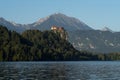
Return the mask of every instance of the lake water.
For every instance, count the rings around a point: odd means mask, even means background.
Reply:
[[[0,62],[0,80],[120,80],[120,62],[118,61],[80,61],[74,62],[75,61],[71,62]]]

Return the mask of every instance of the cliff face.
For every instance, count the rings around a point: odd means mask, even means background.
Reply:
[[[68,40],[68,35],[66,31],[63,27],[52,26],[51,29],[53,31],[58,34],[59,34],[62,39]]]

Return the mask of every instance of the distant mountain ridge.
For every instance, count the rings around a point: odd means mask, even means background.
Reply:
[[[22,32],[28,29],[36,29],[44,31],[45,30],[50,30],[51,26],[57,26],[64,27],[67,31],[80,30],[94,30],[86,24],[79,20],[73,17],[70,17],[60,13],[55,13],[57,14],[53,14],[44,18],[42,18],[37,21],[30,24],[23,24],[25,25],[21,24],[18,24],[14,22],[15,23],[5,20],[4,18],[0,18],[0,24],[6,26],[8,26],[6,27],[10,30],[14,30],[18,32]]]
[[[18,32],[21,33],[25,31],[26,30],[34,30],[32,29],[44,31],[45,30],[50,30],[51,26],[55,26],[62,27],[68,32],[69,39],[68,39],[75,48],[79,50],[86,50],[96,52],[101,52],[105,53],[112,52],[120,52],[120,32],[114,32],[107,27],[106,27],[101,30],[95,30],[91,28],[91,27],[79,20],[73,17],[70,17],[60,13],[56,13],[58,14],[53,14],[44,18],[42,18],[37,21],[30,24],[19,24],[5,20],[4,18],[0,18],[0,25],[2,25],[6,26],[9,30],[13,30]]]
[[[33,23],[29,25],[33,27],[30,28],[33,28],[41,30],[46,30],[50,29],[51,26],[56,25],[54,26],[59,26],[64,27],[67,31],[80,30],[92,30],[92,28],[87,25],[79,20],[75,18],[67,16],[63,14],[59,13],[55,14],[49,16],[45,18],[40,19],[40,20],[34,23]]]
[[[107,27],[103,27],[105,28],[101,29],[101,31],[107,31],[114,32],[112,30]]]
[[[19,32],[21,32],[25,30],[25,26],[21,24],[16,24],[18,23],[8,21],[1,17],[0,18],[0,25],[6,26],[9,30],[13,30]]]

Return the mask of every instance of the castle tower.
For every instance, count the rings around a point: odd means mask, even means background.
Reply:
[[[56,33],[59,33],[61,38],[67,40],[68,39],[68,35],[64,28],[62,27],[52,26],[51,29],[53,31]]]

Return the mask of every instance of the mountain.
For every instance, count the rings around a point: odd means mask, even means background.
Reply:
[[[70,37],[69,35],[69,40],[73,45],[76,49],[81,50],[85,50],[93,52],[106,53],[116,52],[120,52],[120,32],[114,32],[114,33],[110,31],[93,30],[88,30],[90,31],[72,31],[69,33]]]
[[[18,23],[8,21],[1,17],[0,20],[0,25],[3,25],[7,27],[8,29],[14,31],[12,30],[19,32],[21,32],[25,30],[25,26],[21,24],[16,24]]]
[[[101,29],[101,31],[107,31],[114,32],[112,30],[107,27],[103,27],[105,28]]]
[[[101,52],[105,53],[112,52],[120,52],[120,40],[119,42],[120,38],[120,32],[114,32],[107,27],[103,28],[105,29],[99,30],[95,30],[90,27],[86,24],[79,20],[73,17],[70,17],[60,13],[55,13],[57,14],[53,14],[44,18],[42,18],[37,21],[30,24],[19,24],[5,20],[4,18],[0,18],[0,24],[6,26],[10,30],[14,30],[21,33],[26,30],[31,29],[32,31],[32,29],[44,31],[45,30],[50,30],[51,26],[55,26],[62,27],[68,32],[69,42],[71,42],[71,43],[76,49],[81,50],[86,50],[94,52]]]
[[[73,17],[70,17],[60,13],[56,13],[58,14],[54,14],[49,16],[45,18],[43,18],[38,21],[28,25],[32,27],[29,27],[33,29],[46,30],[48,30],[52,27],[50,26],[55,26],[53,25],[63,27],[68,31],[79,30],[92,30],[92,28],[87,25],[79,20]]]
[[[33,23],[29,24],[23,24],[25,25],[21,24],[16,24],[18,23],[8,21],[3,18],[0,18],[0,24],[6,26],[8,26],[6,27],[10,30],[14,30],[18,32],[22,32],[29,29],[36,29],[44,31],[45,30],[50,30],[51,26],[55,26],[64,27],[67,31],[80,30],[92,30],[92,28],[88,26],[88,25],[77,19],[73,17],[70,17],[60,13],[55,13],[57,14],[53,14],[47,17],[43,18],[42,18],[39,20]]]

